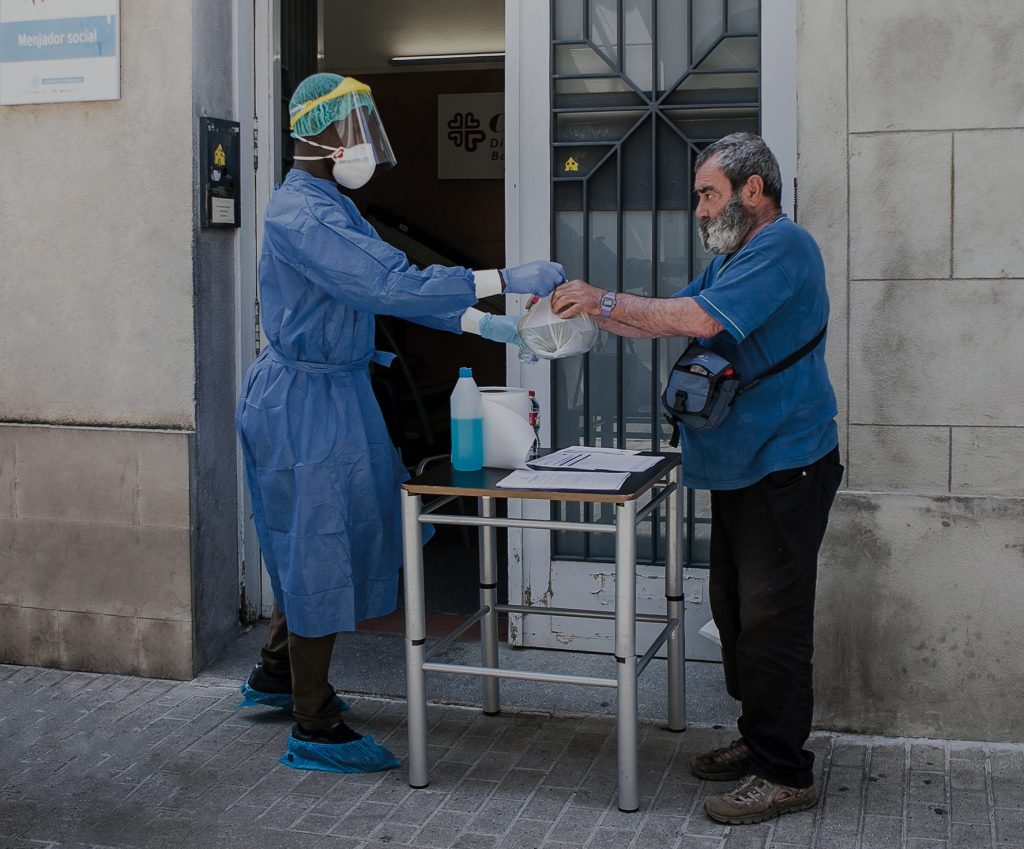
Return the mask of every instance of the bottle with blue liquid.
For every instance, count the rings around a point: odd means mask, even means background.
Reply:
[[[454,468],[460,471],[471,471],[480,470],[483,465],[483,407],[482,396],[472,376],[472,368],[461,367],[458,380],[451,396],[451,461]]]

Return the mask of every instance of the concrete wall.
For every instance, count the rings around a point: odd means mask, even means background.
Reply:
[[[196,389],[196,430],[191,461],[191,494],[194,520],[192,558],[194,595],[195,667],[200,669],[226,649],[239,635],[238,513],[236,467],[236,439],[234,430],[236,329],[234,256],[236,229],[200,228],[200,170],[195,168],[193,217],[194,247],[193,281]],[[193,162],[199,162],[199,115],[238,120],[234,113],[232,4],[195,1],[193,17],[192,90]],[[242,144],[243,157],[249,148]]]
[[[840,421],[849,492],[839,496],[823,554],[818,628],[819,724],[833,728],[982,739],[1020,739],[1018,694],[1024,684],[1017,606],[1004,600],[1024,598],[1024,406],[1019,389],[1024,383],[1024,230],[1024,200],[1015,188],[1023,176],[1024,92],[1009,71],[1024,45],[1024,7],[1013,0],[970,6],[949,0],[869,1],[854,4],[833,0],[803,0],[798,31],[798,138],[799,220],[815,234],[825,254],[833,305],[828,358],[840,401]]]
[[[0,502],[0,661],[179,678],[188,677],[238,629],[234,445],[230,418],[234,394],[233,243],[231,234],[199,232],[196,219],[195,161],[198,111],[207,102],[194,102],[193,57],[220,55],[216,78],[203,76],[203,89],[218,92],[208,105],[227,117],[232,103],[231,4],[203,4],[195,17],[190,4],[135,0],[121,5],[121,100],[109,102],[0,107],[0,186],[0,228],[6,259],[0,269]]]

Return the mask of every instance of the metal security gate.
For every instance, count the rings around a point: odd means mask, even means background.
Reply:
[[[692,199],[693,161],[704,145],[733,131],[760,131],[760,3],[753,0],[551,0],[551,241],[553,254],[569,274],[603,288],[640,295],[666,297],[687,284],[710,260],[697,238]],[[552,443],[667,450],[671,431],[659,413],[659,395],[669,368],[682,349],[683,339],[631,340],[604,334],[586,357],[554,361],[551,371]],[[612,588],[606,564],[615,556],[603,535],[554,534],[547,580],[531,568],[530,586],[560,597],[557,603],[601,605]],[[693,575],[693,568],[706,566],[706,493],[688,493],[686,543],[691,631],[707,621],[703,575]],[[638,599],[660,604],[657,587],[663,565],[664,515],[660,512],[638,540]],[[604,650],[606,636],[556,630],[576,624],[553,621],[550,636],[525,627],[527,644]],[[558,517],[573,521],[601,519],[599,506],[561,508]],[[693,638],[696,656],[718,659],[714,646]]]

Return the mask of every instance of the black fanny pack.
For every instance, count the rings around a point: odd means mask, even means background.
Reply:
[[[673,427],[671,446],[677,446],[679,439],[677,424],[681,424],[694,431],[711,431],[717,429],[727,417],[733,402],[738,396],[751,389],[764,379],[788,368],[813,350],[821,341],[827,331],[827,322],[816,336],[801,348],[744,384],[732,363],[696,342],[691,342],[674,364],[662,395],[662,404],[667,413],[666,418]]]

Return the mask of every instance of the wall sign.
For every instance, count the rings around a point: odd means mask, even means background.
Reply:
[[[438,95],[438,179],[504,179],[504,93]]]
[[[119,15],[119,0],[0,0],[0,105],[107,100],[115,100],[120,98]]]

